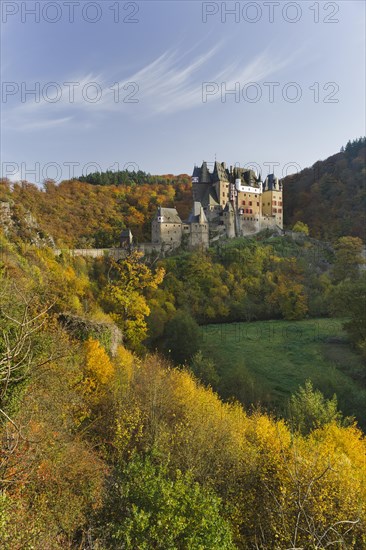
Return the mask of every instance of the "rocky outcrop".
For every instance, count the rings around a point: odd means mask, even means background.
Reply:
[[[0,229],[2,229],[7,237],[20,237],[23,241],[41,248],[44,247],[48,247],[55,248],[55,244],[52,237],[44,232],[32,214],[28,211],[18,210],[13,201],[0,201]]]
[[[13,228],[14,226],[14,222],[12,216],[11,202],[5,202],[1,201],[0,204],[0,226],[3,230],[6,236],[8,236],[10,232]]]
[[[92,338],[97,340],[114,356],[117,352],[117,348],[123,341],[122,333],[118,327],[112,323],[94,321],[72,314],[62,313],[57,317],[60,323],[70,335],[79,340],[83,341]]]

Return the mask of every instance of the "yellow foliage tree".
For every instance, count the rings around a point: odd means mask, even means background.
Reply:
[[[114,277],[107,285],[102,294],[102,303],[118,326],[122,329],[123,335],[130,348],[135,350],[139,350],[141,346],[141,342],[146,338],[147,332],[147,324],[145,319],[151,312],[143,292],[149,289],[156,289],[163,279],[165,272],[163,268],[158,268],[155,273],[142,261],[142,254],[139,252],[135,252],[121,262],[112,261],[112,265]]]
[[[106,391],[108,385],[111,381],[115,374],[115,369],[107,353],[98,341],[90,338],[85,344],[85,374],[84,385],[86,393],[90,396],[92,401],[99,401],[101,397]]]

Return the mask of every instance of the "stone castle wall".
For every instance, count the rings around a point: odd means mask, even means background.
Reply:
[[[117,260],[125,258],[128,254],[128,250],[121,248],[107,248],[103,249],[54,249],[54,253],[58,256],[62,254],[69,255],[75,257],[79,256],[96,258],[101,257],[112,257]]]
[[[157,244],[164,243],[168,244],[175,248],[179,247],[181,245],[182,237],[182,224],[175,223],[171,223],[159,222],[155,219],[152,223],[152,240],[153,244]]]
[[[103,249],[54,249],[54,253],[58,256],[62,254],[74,257],[83,256],[81,257],[100,258],[112,257],[116,260],[125,259],[129,254],[130,250],[123,248],[105,248]],[[174,250],[174,247],[166,244],[155,243],[141,243],[132,246],[132,250],[142,252],[143,255],[160,254],[166,255]]]
[[[190,226],[190,231],[188,241],[188,246],[191,248],[199,247],[208,248],[209,244],[209,239],[208,224],[191,223]]]

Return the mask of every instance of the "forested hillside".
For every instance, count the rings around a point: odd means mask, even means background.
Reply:
[[[198,369],[195,376],[184,366],[175,367],[159,356],[147,352],[144,343],[149,335],[146,320],[166,274],[162,265],[147,266],[136,253],[118,263],[105,260],[55,258],[51,250],[31,245],[21,239],[10,243],[2,234],[0,265],[0,426],[1,432],[0,491],[0,545],[4,550],[111,549],[226,549],[319,548],[335,547],[358,550],[366,545],[365,441],[362,432],[338,413],[335,400],[326,400],[308,384],[292,397],[290,422],[268,415],[263,409],[247,412],[234,400],[225,403],[210,389],[200,384]],[[338,291],[350,290],[345,276]],[[178,328],[176,318],[168,335],[173,338],[173,327]]]
[[[8,181],[0,181],[0,201],[11,201],[14,206],[18,219],[24,217],[28,210],[35,217],[43,231],[53,237],[57,246],[63,248],[84,248],[118,246],[121,230],[127,227],[131,229],[137,242],[149,241],[151,237],[151,220],[160,204],[167,206],[175,205],[183,218],[187,217],[191,208],[191,184],[189,176],[170,176],[155,178],[153,176],[130,173],[128,177],[124,171],[115,185],[110,177],[104,186],[100,173],[87,178],[92,183],[76,180],[64,181],[57,185],[51,181],[46,181],[41,189],[28,182],[15,183],[12,187]]]
[[[21,218],[29,211],[35,218],[44,232],[52,236],[57,246],[61,248],[85,248],[118,246],[121,230],[127,227],[131,229],[137,242],[149,241],[151,237],[151,221],[158,206],[176,207],[182,219],[186,219],[192,207],[192,197],[191,178],[187,175],[154,176],[141,171],[133,172],[125,171],[94,173],[77,179],[64,181],[57,185],[51,181],[44,182],[42,189],[29,182],[20,182],[13,184],[5,180],[0,181],[0,201],[11,201]],[[365,137],[347,144],[344,150],[323,161],[316,162],[313,166],[284,179],[284,226],[290,228],[299,220],[309,226],[311,236],[331,242],[344,235],[358,236],[365,242],[366,212],[366,152]]]
[[[361,237],[365,242],[366,212],[366,138],[361,138],[347,144],[340,152],[323,161],[318,161],[314,165],[284,179],[284,219],[286,227],[291,227],[299,220],[305,223],[309,226],[312,236],[322,239],[331,241],[343,235],[351,235]]]

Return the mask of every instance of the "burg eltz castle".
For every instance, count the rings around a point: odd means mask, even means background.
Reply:
[[[209,243],[224,238],[228,239],[241,236],[252,235],[266,228],[282,231],[283,225],[283,209],[282,184],[273,174],[269,174],[264,181],[254,171],[243,168],[233,167],[227,168],[225,163],[215,162],[212,171],[207,167],[207,162],[203,162],[201,167],[195,166],[192,176],[193,207],[188,220],[182,222],[176,209],[159,207],[157,212],[152,222],[152,247],[167,252],[181,246],[189,248],[198,247],[208,247]]]

